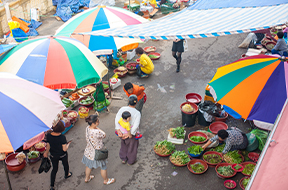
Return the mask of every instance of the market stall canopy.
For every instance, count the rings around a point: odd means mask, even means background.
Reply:
[[[63,36],[75,38],[83,43],[92,51],[96,53],[100,50],[117,50],[125,46],[132,44],[137,44],[143,42],[138,39],[126,39],[115,37],[92,36],[88,35],[80,35],[75,33],[80,33],[91,32],[110,28],[114,30],[119,27],[130,25],[137,25],[143,23],[149,22],[148,20],[134,13],[124,9],[116,7],[102,6],[98,6],[87,10],[73,17],[68,21],[64,24],[56,31],[55,36]]]
[[[218,103],[224,105],[224,109],[231,115],[236,118],[239,116],[248,120],[257,120],[269,123],[274,123],[284,104],[287,98],[288,76],[288,69],[287,60],[282,60],[278,56],[262,55],[257,55],[240,59],[234,62],[218,68],[216,73],[209,83],[211,87],[210,92]]]
[[[220,0],[199,0],[190,7],[181,11],[153,21],[139,25],[135,25],[114,29],[109,29],[84,33],[83,34],[107,36],[118,36],[128,38],[157,39],[169,40],[170,39],[177,39],[202,38],[220,36],[248,32],[267,28],[287,22],[288,0],[277,0],[271,1],[265,0],[261,1],[257,0],[246,0],[242,1],[236,0],[230,0],[226,1]]]
[[[20,77],[52,89],[75,88],[76,86],[80,88],[86,85],[99,82],[100,79],[107,74],[108,70],[106,66],[82,43],[75,39],[64,37],[41,37],[26,41],[16,46],[8,52],[7,52],[0,57],[0,72],[7,72],[12,73]]]
[[[251,177],[251,181],[246,188],[248,190],[271,190],[273,189],[278,190],[282,190],[287,189],[288,184],[287,177],[288,168],[287,167],[287,159],[288,155],[287,151],[288,137],[287,139],[288,133],[287,129],[288,125],[288,108],[287,101],[277,121],[273,130],[270,135],[258,161],[257,165]]]
[[[49,130],[52,126],[52,122],[58,113],[65,108],[61,100],[58,92],[28,81],[9,73],[0,72],[0,137],[1,141],[0,146],[0,152],[12,152],[22,146],[23,143],[42,132]]]

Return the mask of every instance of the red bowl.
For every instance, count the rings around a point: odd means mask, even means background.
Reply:
[[[135,71],[136,70],[136,66],[139,64],[135,62],[132,63],[130,63],[126,64],[126,68],[130,71]],[[133,67],[133,69],[130,68]]]
[[[170,155],[169,159],[172,164],[176,166],[181,167],[186,166],[189,162],[186,164],[179,165],[172,162],[171,160],[171,156]]]
[[[194,174],[201,174],[205,173],[208,169],[208,165],[202,160],[198,159],[192,159],[194,160],[190,160],[187,165],[188,170]],[[191,165],[195,164],[196,163],[200,163],[204,166],[205,170],[203,172],[197,173],[192,170]]]
[[[243,163],[244,161],[245,160],[243,155],[239,153],[242,159],[241,165]],[[223,161],[227,163],[224,158],[223,156]],[[228,163],[231,164],[236,164],[234,163]]]
[[[153,149],[155,153],[156,154],[161,157],[166,157],[170,156],[173,152],[169,154],[165,155],[157,153],[155,150],[156,149]]]
[[[45,144],[45,146],[41,148],[36,148],[35,144],[34,147],[36,150],[36,151],[40,151],[38,152],[43,153],[46,149],[46,143],[45,142],[41,142]],[[37,143],[36,142],[36,144],[37,144]]]
[[[83,106],[89,106],[93,104],[95,100],[92,96],[89,96],[93,99],[92,103],[86,104],[81,103],[81,101],[86,99],[88,96],[84,97],[80,97],[82,98],[78,99],[79,104]],[[70,112],[69,110],[69,112],[68,115]],[[71,111],[72,111],[72,110],[71,109]],[[76,113],[77,113],[77,112],[76,111]],[[78,117],[78,114],[77,115]]]
[[[156,60],[160,59],[161,55],[162,54],[155,52],[151,52],[153,53],[149,53],[148,56],[150,55],[159,56],[155,58],[149,58],[152,60]]]
[[[144,46],[144,51],[147,53],[155,52],[156,50],[156,47],[154,46],[149,46],[145,47]],[[155,50],[153,51],[147,51],[148,47],[149,49],[151,47],[153,47]]]
[[[225,163],[221,163],[217,164],[215,168],[216,172],[218,175],[219,176],[223,178],[230,178],[236,175],[237,173],[235,170],[234,172],[231,176],[227,176],[221,175],[222,174],[218,173],[217,169],[220,167],[225,166],[231,166],[231,164]]]
[[[208,151],[203,154],[203,159],[207,164],[211,166],[215,166],[223,161],[223,155],[222,157],[221,153],[214,151]],[[216,154],[220,156],[221,158],[221,162],[214,164],[215,163],[210,163],[204,159],[204,155],[209,155],[210,154]]]
[[[140,59],[138,59],[140,58],[136,59],[136,61],[139,65],[140,62]]]
[[[272,44],[273,44],[275,47],[276,43],[272,41],[268,42],[265,44],[266,49],[270,51],[274,48],[272,48],[272,49],[267,47],[267,45]]]
[[[244,185],[243,187],[243,183],[242,185],[244,179],[249,179],[251,177],[246,176],[242,178],[241,179],[239,182],[239,184],[242,190],[245,190]]]
[[[215,121],[217,122],[212,122],[214,123],[210,124],[209,129],[213,134],[217,134],[218,131],[222,129],[226,130],[228,129],[228,125],[225,123],[221,121]]]
[[[253,164],[254,166],[256,166],[256,163],[253,162],[244,162],[242,163],[243,168],[245,168],[246,165],[248,165],[248,164]],[[251,175],[245,174],[243,173],[243,171],[241,173],[246,176],[251,176]],[[243,169],[244,170],[244,169]]]
[[[215,121],[220,121],[225,122],[228,117],[228,113],[226,112],[225,111],[225,116],[223,117],[215,117]]]
[[[110,85],[108,83],[108,81],[102,81],[103,84]],[[104,88],[105,93],[108,89],[109,91],[109,85],[108,87],[108,88]]]
[[[248,156],[253,162],[257,162],[259,158],[259,154],[254,152],[250,152],[248,155]]]
[[[24,159],[25,160],[21,163],[19,163],[16,157],[16,155],[19,153],[17,152],[15,153],[13,153],[9,155],[5,158],[5,162],[8,170],[11,171],[15,172],[18,171],[22,170],[26,165],[26,160]]]
[[[197,131],[195,131],[188,134],[188,136],[189,141],[190,141],[195,144],[202,144],[206,142],[207,142],[208,138],[208,137],[205,133]],[[206,138],[206,140],[201,142],[197,142],[193,141],[190,139],[192,136],[200,136]]]
[[[117,72],[121,72],[123,73],[121,74],[118,73],[117,76],[118,74],[118,78],[125,77],[128,71],[129,70],[121,71],[116,68],[116,70],[115,68],[113,72],[116,74]]]
[[[237,172],[242,172],[244,168],[242,164],[232,164],[232,169]],[[242,167],[241,168],[237,170],[233,167],[237,166],[238,165]]]
[[[233,180],[225,180],[224,182],[224,186],[228,189],[232,189],[236,188],[237,185],[235,181]],[[235,186],[231,187],[226,186],[226,183],[231,183]]]
[[[186,114],[195,114],[198,110],[198,106],[196,104],[189,102],[185,102],[181,104],[180,107],[181,111]],[[194,107],[194,111],[190,112],[184,112],[186,111],[182,110],[182,107],[186,104],[190,104],[192,107],[193,109]]]
[[[195,93],[187,93],[185,97],[187,102],[189,102],[194,103],[198,105],[202,100],[202,98],[199,94]]]

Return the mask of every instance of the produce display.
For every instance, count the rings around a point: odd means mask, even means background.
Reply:
[[[85,107],[80,107],[79,110],[81,113],[85,113],[89,112],[89,109]]]
[[[241,151],[241,152],[244,157],[244,161],[248,161],[251,159],[248,157],[249,151],[243,150],[241,150]]]
[[[210,151],[215,151],[220,153],[224,150],[225,146],[225,144],[223,144],[214,148],[211,148]]]
[[[202,153],[200,152],[203,152],[203,148],[201,146],[197,145],[194,145],[190,147],[189,146],[188,150],[190,154],[198,155]]]
[[[248,164],[244,167],[244,171],[243,169],[242,173],[248,175],[252,175],[253,172],[255,168],[255,165],[253,164]]]
[[[149,54],[148,57],[152,59],[156,59],[160,57],[159,56],[151,54]]]
[[[242,182],[243,187],[244,187],[245,189],[248,184],[250,180],[250,178],[245,178]]]
[[[234,170],[230,167],[232,166],[221,166],[217,168],[217,172],[222,175],[225,176],[232,176],[234,174]]]
[[[204,155],[203,158],[205,160],[209,163],[214,164],[220,163],[222,160],[221,156],[216,154],[206,154],[208,155]]]
[[[190,166],[192,170],[196,173],[202,173],[204,170],[205,172],[205,168],[201,163],[197,162],[199,163],[191,164]]]
[[[43,142],[39,142],[34,145],[36,147],[34,148],[40,149],[45,147],[45,143]]]
[[[77,117],[77,113],[74,112],[70,112],[67,116],[68,117],[73,118]]]
[[[185,135],[185,132],[184,127],[179,127],[175,128],[171,128],[168,130],[170,134],[170,136],[174,138],[176,137],[178,139],[184,139]]]
[[[234,168],[234,169],[238,170],[242,168],[241,166],[237,164]]]
[[[32,159],[40,157],[39,156],[39,151],[31,151],[27,154],[28,158],[28,159]]]
[[[186,151],[175,151],[171,156],[170,158],[172,163],[179,165],[183,165],[187,164],[190,160],[190,159],[186,153],[184,152]]]
[[[238,164],[242,163],[243,159],[242,161],[242,157],[238,152],[238,150],[233,150],[235,151],[230,151],[226,154],[223,156],[225,162],[232,164],[236,163]]]
[[[182,106],[182,110],[186,112],[193,112],[194,110],[194,108],[189,104],[184,104],[186,105]]]
[[[75,93],[71,94],[72,95],[68,98],[73,101],[79,99],[81,97],[77,94],[79,93]]]
[[[102,83],[103,85],[104,90],[105,89],[109,88],[109,85],[104,83]]]
[[[152,46],[150,47],[149,47],[144,51],[148,52],[152,52],[156,51],[156,47]]]
[[[207,139],[205,137],[199,136],[193,136],[189,138],[191,139],[190,140],[194,141],[195,142],[203,142]]]
[[[166,140],[162,141],[157,141],[155,146],[154,147],[155,152],[162,155],[168,155],[172,153],[175,149],[175,145],[170,142],[169,142]]]
[[[67,98],[63,98],[62,101],[62,102],[65,106],[66,108],[70,107],[71,104],[72,106],[73,102],[73,101]]]
[[[83,99],[79,102],[82,104],[86,104],[85,105],[93,103],[94,99],[89,96],[85,99]]]
[[[234,184],[230,182],[225,183],[226,186],[230,188],[233,188],[234,186]]]
[[[271,43],[269,44],[267,44],[266,47],[268,50],[272,50],[274,48],[275,44]]]
[[[20,165],[26,158],[26,155],[22,152],[21,152],[19,153],[14,157],[17,159],[17,160]]]

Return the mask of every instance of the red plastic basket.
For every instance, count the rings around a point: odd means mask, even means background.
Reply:
[[[208,137],[205,133],[197,131],[195,131],[188,134],[188,136],[189,141],[190,141],[195,144],[202,144],[206,142],[207,142],[208,138]],[[206,138],[206,140],[201,142],[197,142],[193,141],[190,139],[192,136],[200,136]]]
[[[197,175],[205,173],[208,169],[208,165],[202,160],[198,159],[194,159],[190,161],[189,161],[187,165],[188,170],[192,173],[194,174],[198,174]],[[191,165],[196,164],[197,163],[201,163],[204,167],[205,168],[203,172],[197,173],[192,170]]]

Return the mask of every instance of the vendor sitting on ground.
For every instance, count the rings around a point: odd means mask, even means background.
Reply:
[[[223,129],[218,131],[217,135],[216,135],[212,138],[204,145],[203,144],[202,148],[205,149],[212,143],[216,140],[225,141],[226,144],[224,149],[221,154],[225,154],[229,151],[237,150],[246,149],[248,145],[248,140],[246,134],[245,134],[239,129],[235,127],[231,127],[232,130],[225,130]]]
[[[139,65],[136,66],[137,70],[140,65],[140,68],[142,73],[140,77],[148,77],[148,75],[152,73],[154,70],[154,66],[152,61],[145,53],[144,55],[144,51],[143,48],[140,47],[136,48],[136,52],[137,56],[140,56],[140,61]]]
[[[144,86],[139,86],[135,84],[130,83],[132,82],[128,82],[124,85],[123,89],[127,96],[129,97],[131,95],[136,95],[137,97],[138,102],[137,103],[135,108],[141,113],[143,106],[144,102],[145,104],[145,100],[144,100],[146,95],[144,91],[145,90]]]
[[[282,32],[278,32],[277,34],[278,38],[277,43],[271,51],[272,54],[278,54],[282,56],[288,56],[288,50],[287,45],[284,39],[283,40],[284,33]]]

